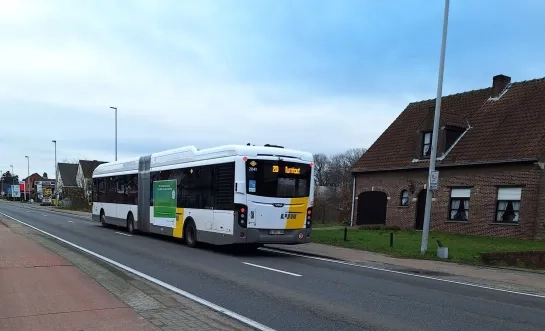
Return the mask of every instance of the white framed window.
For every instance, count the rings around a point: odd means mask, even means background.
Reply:
[[[499,223],[503,223],[518,224],[519,220],[519,215],[521,199],[522,189],[521,187],[498,187],[496,210],[495,222]]]
[[[448,219],[451,221],[456,221],[467,222],[469,219],[469,212],[470,202],[471,188],[452,188],[451,191],[449,206],[449,212]]]
[[[432,132],[425,132],[423,135],[422,155],[424,157],[429,157],[431,152],[432,136]]]
[[[402,190],[400,196],[400,206],[407,206],[409,201],[409,192],[406,190]]]

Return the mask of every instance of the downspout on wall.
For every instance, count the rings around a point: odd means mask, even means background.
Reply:
[[[353,174],[353,182],[352,195],[352,199],[351,212],[350,227],[354,226],[353,225],[354,212],[355,200],[355,196],[356,180],[356,176],[357,175]]]

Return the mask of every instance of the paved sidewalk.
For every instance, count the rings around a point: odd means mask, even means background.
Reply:
[[[129,330],[133,331],[156,330],[170,331],[175,330],[254,330],[220,313],[177,295],[145,280],[127,273],[115,267],[97,260],[76,250],[62,245],[55,240],[27,227],[10,220],[0,219],[0,330],[16,330],[20,331],[33,330],[47,331],[52,330]]]
[[[67,261],[31,240],[13,232],[0,223],[0,330],[138,330],[154,330],[153,325],[140,316],[136,312],[116,298]]]
[[[317,256],[371,266],[425,275],[435,276],[460,281],[467,281],[482,285],[499,287],[508,290],[545,294],[545,274],[542,272],[478,266],[472,266],[449,262],[427,260],[407,259],[395,258],[382,254],[315,243],[309,243],[300,245],[266,245],[266,247],[279,249],[291,252]]]

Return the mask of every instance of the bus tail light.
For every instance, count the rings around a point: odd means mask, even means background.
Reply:
[[[307,207],[306,223],[305,221],[306,227],[307,228],[311,228],[312,224],[312,207],[308,208]]]
[[[242,228],[246,228],[247,226],[248,219],[247,214],[247,206],[240,204],[235,204],[235,217],[237,221],[237,222]]]

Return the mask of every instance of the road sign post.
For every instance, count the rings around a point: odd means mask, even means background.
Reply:
[[[429,184],[430,190],[436,191],[438,189],[439,179],[439,171],[435,170],[430,173],[430,180]]]

